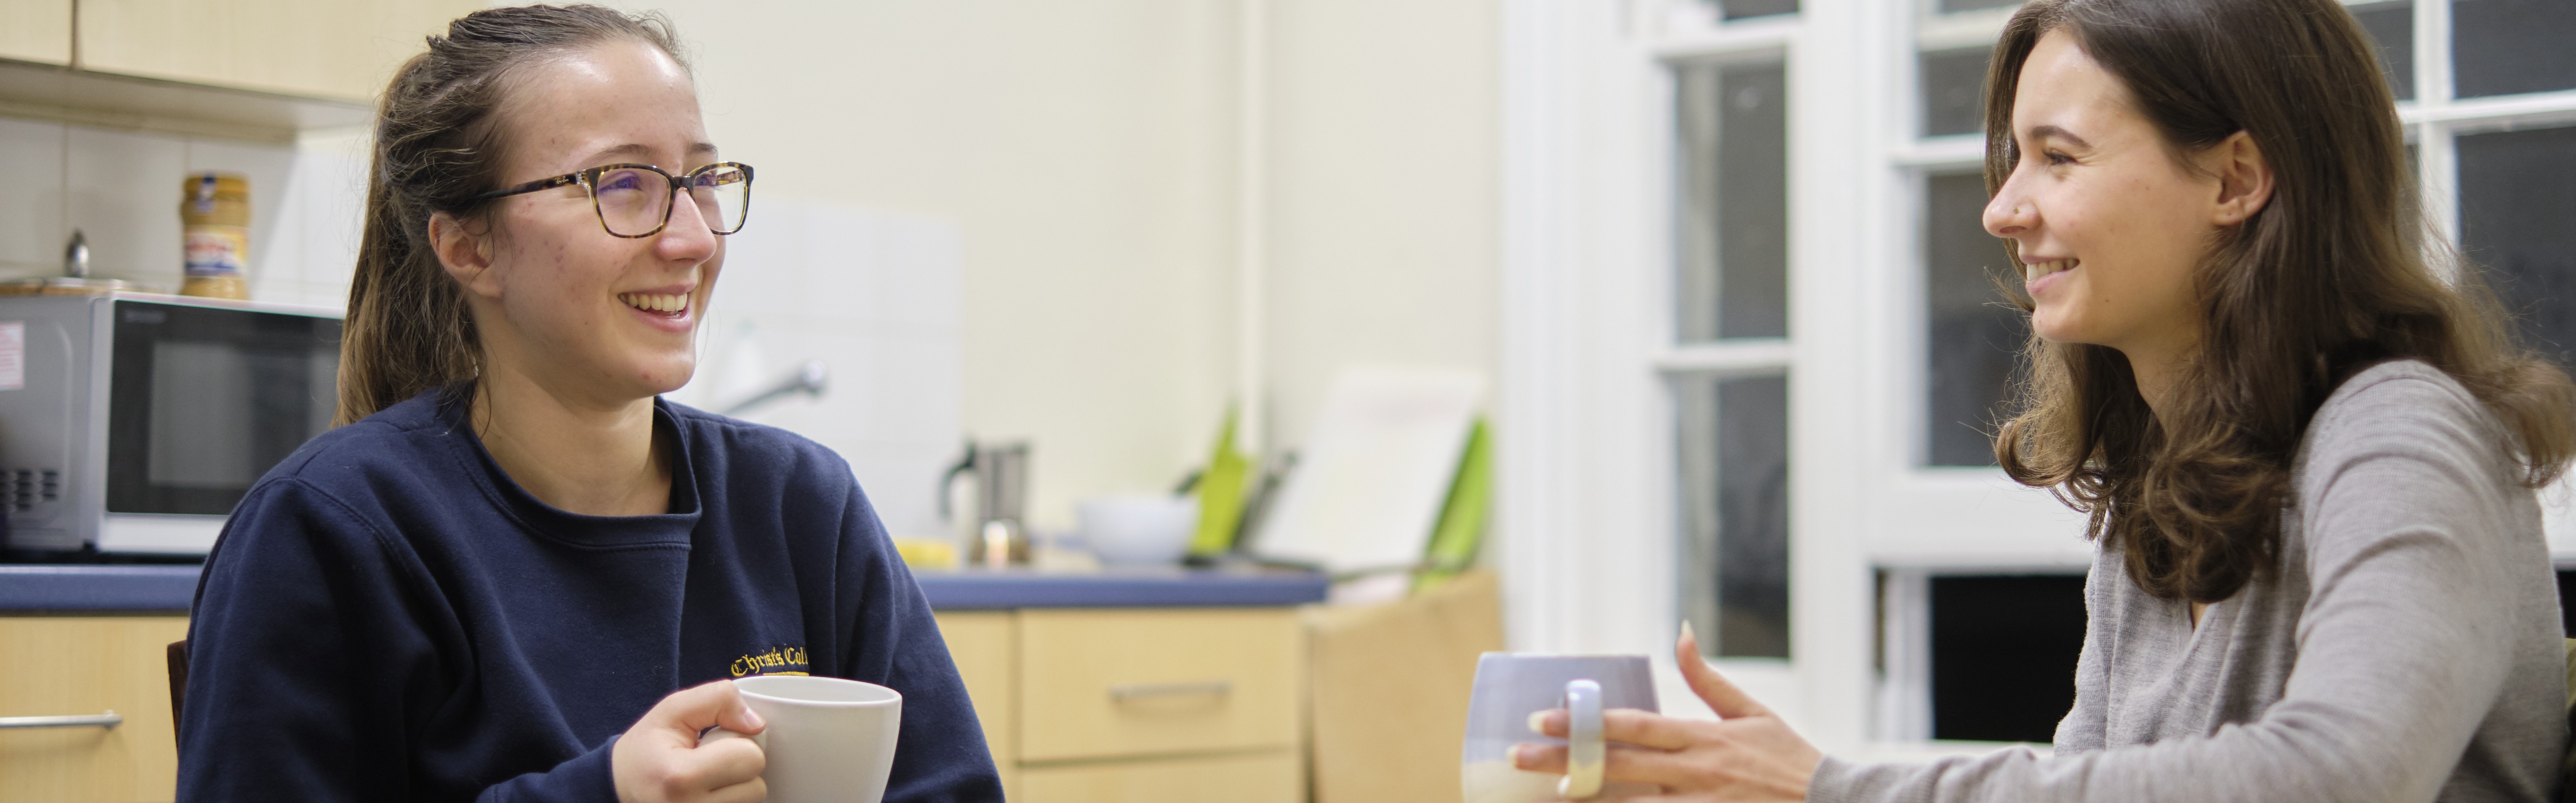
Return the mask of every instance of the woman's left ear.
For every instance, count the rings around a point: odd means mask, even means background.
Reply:
[[[2213,213],[2213,223],[2220,226],[2233,226],[2243,223],[2260,211],[2267,203],[2274,187],[2274,175],[2262,151],[2248,133],[2239,131],[2211,149],[2206,167],[2211,168],[2219,180],[2219,193]]]

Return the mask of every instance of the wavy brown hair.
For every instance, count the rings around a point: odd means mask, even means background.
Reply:
[[[2034,0],[2011,17],[1993,56],[1986,84],[1987,186],[1998,190],[2019,159],[2011,121],[2021,66],[2044,33],[2065,30],[2085,53],[2126,85],[2137,111],[2157,128],[2177,159],[2245,132],[2273,170],[2276,190],[2258,214],[2219,233],[2195,273],[2202,337],[2161,416],[2149,409],[2122,353],[2105,346],[2028,340],[2018,414],[2001,425],[1994,446],[2007,474],[2089,514],[2088,535],[2122,551],[2130,578],[2151,595],[2212,603],[2275,567],[2292,457],[2313,414],[2337,385],[2366,366],[2392,359],[2421,359],[2454,378],[2500,418],[2525,482],[2535,487],[2558,477],[2576,446],[2576,389],[2560,369],[2514,344],[2493,294],[2425,227],[2392,98],[2364,32],[2336,0]],[[2016,245],[2007,240],[2012,266],[2021,268]]]
[[[497,115],[521,67],[604,42],[624,39],[648,43],[687,64],[667,22],[656,16],[632,16],[596,5],[535,6],[481,9],[451,22],[445,36],[428,36],[426,50],[400,66],[381,100],[375,123],[363,226],[342,344],[335,426],[352,423],[430,389],[458,387],[475,378],[481,358],[481,341],[461,287],[444,271],[427,233],[431,216],[442,211],[465,221],[477,218],[490,204],[475,197],[498,186],[508,132]]]

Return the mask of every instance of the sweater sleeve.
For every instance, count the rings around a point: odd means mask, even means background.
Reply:
[[[2517,489],[2495,450],[2496,439],[2467,396],[2419,378],[2386,381],[2332,418],[2320,414],[2299,496],[2312,590],[2298,623],[2296,661],[2280,699],[2253,721],[2224,725],[2209,735],[2047,758],[2019,748],[1921,765],[1862,765],[1827,759],[1811,778],[1810,800],[1891,801],[2097,800],[2106,801],[2419,801],[2434,800],[2505,683],[2514,615],[2511,584],[2498,577],[2516,554],[2504,513]]]
[[[194,801],[374,801],[435,795],[413,771],[412,726],[434,715],[443,698],[437,631],[453,624],[417,561],[369,518],[297,479],[266,482],[239,503],[204,570],[190,624],[188,690],[180,716],[178,799]],[[614,801],[604,745],[549,772],[523,775],[481,793],[485,801]]]
[[[849,634],[841,676],[894,688],[903,695],[903,709],[891,774],[883,800],[887,803],[982,803],[1004,799],[1000,780],[969,697],[947,649],[927,601],[862,493],[853,488],[842,522],[843,581],[861,594],[855,631]]]
[[[240,502],[204,569],[190,623],[189,686],[180,715],[179,798],[189,800],[370,800],[405,797],[404,716],[412,671],[435,666],[428,639],[415,626],[397,590],[408,581],[381,547],[371,524],[300,481],[267,483]]]

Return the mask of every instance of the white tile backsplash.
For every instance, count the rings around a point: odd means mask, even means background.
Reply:
[[[944,533],[935,511],[937,479],[962,442],[959,228],[948,221],[792,200],[760,199],[743,231],[728,237],[726,261],[702,336],[701,357],[695,380],[672,398],[711,410],[770,385],[807,359],[821,359],[829,367],[829,389],[821,398],[797,397],[773,403],[743,417],[804,434],[844,456],[893,534],[930,536]]]
[[[72,128],[65,171],[69,194],[66,225],[83,231],[90,247],[93,275],[137,282],[174,291],[180,282],[182,263],[182,227],[178,212],[180,184],[187,173],[187,140],[176,136]],[[282,175],[251,175],[252,184],[281,181]],[[254,258],[262,244],[255,238],[252,243]],[[265,210],[253,207],[254,222]]]
[[[784,399],[745,417],[812,437],[845,457],[890,529],[899,536],[943,533],[935,511],[937,477],[963,438],[960,310],[961,230],[950,221],[757,195],[746,229],[726,238],[727,257],[701,338],[701,361],[695,380],[671,397],[708,410],[772,383],[807,358],[826,362],[831,388],[823,397]],[[58,271],[64,240],[75,226],[89,236],[96,273],[174,290],[181,280],[179,200],[182,180],[193,170],[229,170],[249,175],[253,194],[251,285],[256,300],[344,309],[362,221],[368,151],[362,132],[308,137],[297,146],[274,146],[113,131],[0,117],[0,161],[38,178],[0,188],[0,279]]]
[[[0,118],[0,164],[10,165],[13,181],[0,186],[0,275],[58,271],[64,245],[62,164],[66,127],[60,124]]]
[[[63,247],[73,229],[82,230],[90,243],[94,273],[172,291],[182,282],[179,205],[185,177],[204,169],[237,172],[249,177],[252,195],[250,278],[255,299],[338,308],[344,306],[363,194],[363,142],[359,134],[318,137],[304,148],[86,128],[54,123],[0,117],[0,162],[18,168],[28,179],[0,189],[0,279],[53,274],[59,271]]]

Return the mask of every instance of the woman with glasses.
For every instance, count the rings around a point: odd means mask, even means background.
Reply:
[[[887,801],[998,801],[1001,788],[969,701],[924,601],[842,458],[799,436],[661,402],[692,376],[694,334],[723,266],[725,236],[745,226],[753,168],[719,158],[668,25],[592,6],[483,9],[456,21],[399,71],[379,108],[363,235],[342,350],[338,424],[272,469],[242,500],[209,558],[193,612],[188,692],[180,719],[182,800],[754,801],[763,798],[761,749],[749,739],[699,740],[714,727],[752,734],[765,728],[729,681],[755,674],[822,674],[891,686],[905,701]]]

